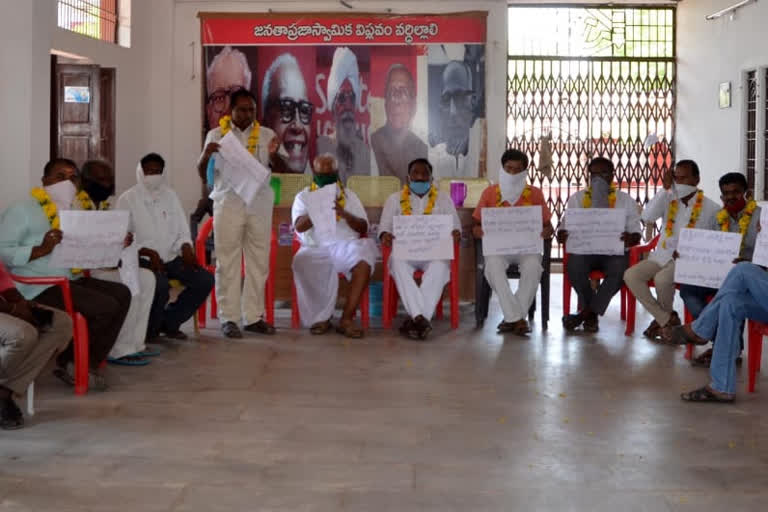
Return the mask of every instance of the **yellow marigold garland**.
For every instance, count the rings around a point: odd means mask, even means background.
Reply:
[[[591,186],[585,189],[585,193],[582,202],[582,208],[588,209],[592,207],[592,188]],[[608,200],[609,208],[614,208],[616,203],[617,193],[616,185],[612,182],[610,185],[610,191],[608,196]]]
[[[93,201],[85,190],[81,190],[77,195],[76,198],[79,202],[83,210],[96,210],[96,207]],[[98,204],[98,210],[104,211],[109,210],[111,205],[108,200],[104,200]]]
[[[252,128],[247,141],[247,149],[253,156],[258,145],[260,132],[260,126],[258,122],[254,120]],[[219,121],[222,137],[228,133],[231,129],[232,123],[231,116],[223,116]]]
[[[526,184],[523,190],[521,195],[522,199],[522,206],[531,206],[532,204],[531,198],[532,190],[530,186]],[[496,207],[502,207],[504,201],[502,197],[500,185],[496,185]]]
[[[412,214],[412,209],[410,199],[410,190],[407,184],[402,189],[400,202],[401,210],[401,214],[407,216]],[[434,209],[434,208],[438,194],[438,189],[432,184],[428,193],[428,201],[423,213],[423,215],[430,215]]]
[[[344,187],[341,181],[337,181],[337,186],[339,190],[339,195],[338,193],[337,199],[341,207],[345,209],[346,203],[346,197]],[[318,188],[317,184],[313,180],[310,185],[310,191],[312,192],[317,190]],[[337,223],[341,217],[337,213],[336,217]]]
[[[757,207],[756,201],[750,200],[746,205],[744,209],[744,213],[738,221],[739,228],[739,232],[742,237],[742,248],[745,241],[745,236],[748,230],[753,214]],[[716,218],[722,232],[730,232],[730,213],[724,208],[717,213]]]
[[[677,213],[679,207],[677,198],[670,203],[667,215],[667,222],[665,228],[665,239],[662,243],[662,247],[666,249],[666,239],[670,238],[673,234]],[[691,228],[695,227],[702,210],[704,195],[703,191],[699,190],[697,194],[687,227]]]
[[[52,229],[60,229],[60,220],[56,204],[50,198],[50,197],[44,188],[36,187],[30,191],[30,195],[37,200],[47,218]],[[78,273],[82,272],[81,269],[74,268],[70,270],[74,273]],[[78,194],[78,199],[80,199],[80,194]]]

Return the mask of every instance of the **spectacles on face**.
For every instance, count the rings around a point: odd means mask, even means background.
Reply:
[[[356,97],[354,92],[342,92],[337,95],[336,102],[339,106],[346,103],[351,103],[354,107]]]
[[[387,92],[387,100],[394,102],[406,102],[410,101],[412,97],[412,93],[410,89],[406,87],[398,87],[396,88],[392,87]]]
[[[271,106],[277,106],[280,111],[280,121],[287,124],[294,121],[297,111],[300,122],[305,125],[310,125],[314,109],[314,106],[311,102],[304,100],[295,101],[291,99],[280,99],[272,104]]]
[[[228,101],[231,94],[235,92],[240,90],[244,90],[244,87],[240,86],[235,86],[228,88],[222,88],[216,89],[213,93],[209,94],[208,99],[208,103],[219,104],[223,104]]]

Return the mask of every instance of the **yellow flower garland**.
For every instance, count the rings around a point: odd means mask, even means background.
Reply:
[[[337,185],[339,190],[339,194],[337,199],[341,207],[345,209],[346,203],[346,197],[344,187],[341,181],[337,181]],[[313,180],[310,185],[310,191],[312,192],[317,190],[318,188],[317,184]],[[340,216],[338,213],[336,216],[337,223],[340,219]]]
[[[739,232],[742,237],[742,248],[745,241],[745,236],[748,230],[753,214],[757,207],[757,203],[753,200],[750,200],[746,205],[744,209],[744,213],[738,221],[739,228]],[[724,208],[717,213],[716,218],[722,232],[730,232],[730,213]]]
[[[526,184],[521,195],[522,199],[522,206],[531,206],[532,202],[530,198],[531,196],[532,190],[530,186]],[[504,201],[502,197],[500,185],[496,185],[496,207],[502,207]]]
[[[95,210],[96,207],[93,201],[85,190],[81,190],[77,195],[76,198],[79,202],[83,210]],[[101,202],[100,201],[98,209],[102,211],[109,210],[110,204],[108,200],[105,200]]]
[[[670,238],[673,234],[678,208],[678,201],[676,199],[670,202],[667,217],[667,221],[665,229],[665,239],[662,243],[662,247],[666,249],[666,239]],[[691,228],[695,227],[702,210],[704,194],[700,189],[697,194],[687,227]]]
[[[408,216],[412,214],[412,210],[410,200],[410,190],[407,184],[405,185],[402,190],[400,203],[402,215]],[[434,208],[438,194],[437,188],[433,185],[431,185],[428,195],[428,201],[423,213],[423,215],[430,215]]]
[[[254,120],[253,122],[253,126],[249,135],[247,143],[247,149],[253,156],[258,145],[260,132],[260,126],[258,122]],[[223,116],[219,121],[222,137],[226,135],[231,129],[232,123],[231,116]]]
[[[582,208],[588,209],[592,207],[592,188],[591,186],[585,189],[585,193],[582,202]],[[608,200],[609,208],[614,208],[615,206],[617,194],[616,191],[616,186],[613,182],[610,185],[610,191],[608,196]]]
[[[36,187],[30,191],[30,195],[37,200],[47,218],[52,229],[60,229],[60,220],[56,204],[50,198],[50,197],[44,188]],[[82,269],[72,268],[71,272],[76,274],[82,272]],[[80,194],[78,194],[78,199],[80,199]]]

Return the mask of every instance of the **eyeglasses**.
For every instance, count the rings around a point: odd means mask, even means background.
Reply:
[[[354,92],[342,92],[337,95],[336,99],[336,103],[341,104],[348,103],[355,104],[356,97]]]
[[[282,123],[291,123],[295,118],[297,110],[298,112],[298,117],[302,124],[307,125],[311,123],[312,116],[314,109],[314,105],[310,102],[305,100],[295,101],[291,99],[281,99],[274,102],[269,106],[278,106],[280,110],[280,118]]]
[[[229,100],[229,98],[234,92],[245,89],[241,86],[233,86],[229,88],[222,88],[216,89],[213,93],[209,94],[208,99],[208,103],[223,103]]]
[[[387,99],[394,102],[405,102],[409,101],[412,97],[412,93],[410,89],[406,87],[398,87],[396,88],[390,88],[387,92]]]

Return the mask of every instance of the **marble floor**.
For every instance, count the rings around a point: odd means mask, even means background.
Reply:
[[[38,380],[37,413],[23,430],[0,433],[0,511],[13,511],[383,511],[753,511],[768,510],[768,379],[759,376],[757,393],[744,393],[744,369],[735,405],[681,403],[678,392],[707,382],[706,370],[693,368],[682,358],[683,351],[624,336],[616,298],[597,335],[564,335],[559,324],[560,294],[555,292],[550,329],[544,334],[536,323],[529,339],[495,335],[499,312],[494,302],[485,330],[475,330],[471,307],[464,309],[461,329],[451,332],[446,322],[438,322],[430,342],[417,343],[375,328],[365,340],[348,342],[336,335],[317,337],[288,329],[288,315],[279,317],[280,335],[267,339],[255,337],[225,342],[215,330],[205,330],[200,338],[164,345],[164,353],[145,368],[107,368],[112,390],[77,398],[47,374]],[[640,332],[649,320],[643,312],[637,317]],[[553,290],[560,290],[560,276],[553,276]]]

